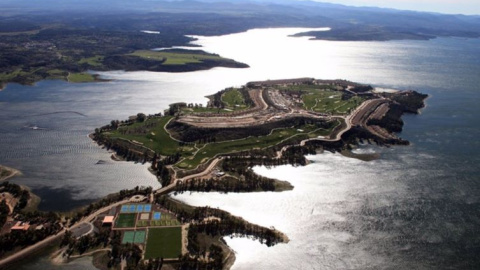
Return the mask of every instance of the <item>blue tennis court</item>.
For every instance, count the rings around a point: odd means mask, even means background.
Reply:
[[[123,213],[138,213],[147,212],[151,212],[152,206],[151,204],[130,204],[128,205],[122,205],[120,212]]]
[[[159,212],[155,212],[153,215],[153,220],[160,220],[161,218],[161,213]]]

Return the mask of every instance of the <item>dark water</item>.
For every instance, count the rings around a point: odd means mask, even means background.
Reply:
[[[147,185],[158,186],[156,179],[146,169],[146,165],[111,161],[109,153],[92,142],[87,135],[96,128],[120,117],[127,118],[129,113],[135,114],[138,109],[130,109],[112,100],[112,94],[105,90],[113,86],[107,83],[95,85],[68,84],[60,81],[43,81],[32,87],[15,85],[10,85],[0,94],[0,163],[21,170],[24,175],[10,180],[28,186],[43,199],[40,205],[40,210],[66,211],[76,207],[82,206],[95,199],[123,188],[131,188],[137,185]],[[90,95],[89,91],[99,91],[96,96]],[[95,164],[100,160],[105,160],[106,164]]]
[[[191,204],[218,206],[252,222],[284,231],[292,241],[288,244],[267,248],[251,240],[226,238],[238,255],[234,268],[243,269],[477,269],[480,264],[480,155],[479,151],[480,121],[480,39],[438,39],[430,41],[372,42],[321,42],[275,36],[270,30],[200,40],[208,50],[250,64],[252,68],[247,70],[216,69],[209,71],[184,74],[133,73],[113,72],[104,75],[117,81],[93,84],[69,84],[57,81],[40,82],[34,87],[10,85],[0,93],[0,164],[20,169],[25,175],[11,180],[29,186],[44,199],[40,207],[45,210],[68,210],[112,192],[138,185],[158,185],[144,165],[110,161],[108,153],[91,142],[87,134],[113,119],[123,119],[138,112],[155,113],[164,109],[169,103],[180,101],[205,102],[204,96],[226,87],[257,79],[308,76],[327,79],[343,78],[384,87],[415,89],[431,95],[421,115],[404,117],[406,127],[400,136],[411,141],[412,146],[385,148],[364,146],[358,151],[374,151],[382,153],[379,160],[367,162],[346,158],[336,154],[327,154],[311,157],[313,164],[300,168],[285,166],[273,169],[257,168],[258,173],[291,181],[296,188],[291,192],[243,194],[185,194],[178,197]],[[250,38],[257,40],[263,36],[264,41],[254,54]],[[43,269],[48,263],[40,260],[25,269]],[[229,43],[245,42],[243,51],[232,49]],[[278,53],[292,52],[296,55],[288,54],[279,58]],[[106,164],[96,165],[98,160],[106,160]],[[33,131],[32,126],[42,128]]]

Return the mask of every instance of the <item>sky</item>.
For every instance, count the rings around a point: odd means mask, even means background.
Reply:
[[[347,5],[360,6],[372,6],[407,10],[426,11],[443,13],[454,14],[480,15],[480,0],[315,0],[313,1],[335,3]]]

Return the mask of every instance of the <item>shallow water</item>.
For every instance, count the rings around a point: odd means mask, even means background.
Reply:
[[[236,269],[435,269],[448,268],[475,269],[479,262],[480,225],[479,140],[480,112],[477,103],[480,98],[480,40],[445,38],[428,41],[350,42],[310,41],[306,38],[286,37],[304,29],[264,29],[217,37],[200,37],[196,43],[205,46],[205,50],[249,64],[249,69],[216,68],[211,70],[178,74],[143,72],[107,72],[102,75],[115,81],[90,84],[70,84],[58,81],[43,81],[33,87],[10,85],[0,93],[0,164],[21,169],[25,175],[12,180],[29,186],[44,199],[40,207],[45,210],[67,210],[120,189],[143,185],[158,186],[156,180],[146,169],[147,165],[110,161],[108,153],[91,142],[86,135],[113,119],[123,119],[138,112],[155,113],[178,101],[206,102],[204,96],[230,86],[242,85],[248,81],[309,76],[322,79],[342,78],[386,88],[415,89],[431,95],[421,115],[405,117],[405,129],[400,136],[411,141],[413,145],[387,148],[363,146],[359,152],[381,152],[381,159],[366,162],[330,153],[308,157],[315,162],[305,167],[282,166],[274,169],[254,168],[261,174],[290,181],[296,188],[292,191],[280,193],[222,194],[184,194],[176,197],[192,204],[217,206],[261,225],[274,227],[286,233],[292,242],[269,248],[247,239],[226,239],[237,253]],[[33,124],[45,130],[33,130],[25,127]],[[108,164],[96,165],[98,160],[105,160]]]

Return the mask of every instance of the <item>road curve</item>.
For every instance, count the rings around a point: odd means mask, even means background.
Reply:
[[[21,250],[7,257],[0,260],[0,267],[13,262],[27,255],[32,252],[45,246],[62,237],[66,230],[68,229],[72,230],[84,225],[84,223],[89,223],[100,214],[116,206],[129,202],[129,198],[106,206],[83,218],[78,222],[70,227],[62,230],[56,234],[48,237],[43,240]],[[362,118],[368,111],[368,107],[378,103],[380,99],[375,99],[373,100],[367,100],[357,107],[353,113],[344,118],[346,125],[344,129],[337,133],[335,138],[313,138],[304,140],[299,143],[304,146],[307,141],[313,140],[330,141],[330,142],[339,141],[344,133],[351,129],[353,119]],[[184,178],[176,179],[169,185],[156,190],[154,194],[164,194],[169,192],[175,188],[177,181],[184,181],[198,177],[201,177],[206,175],[217,165],[221,158],[215,158],[207,168],[201,172],[183,177]],[[279,158],[288,147],[285,147],[276,154]]]

